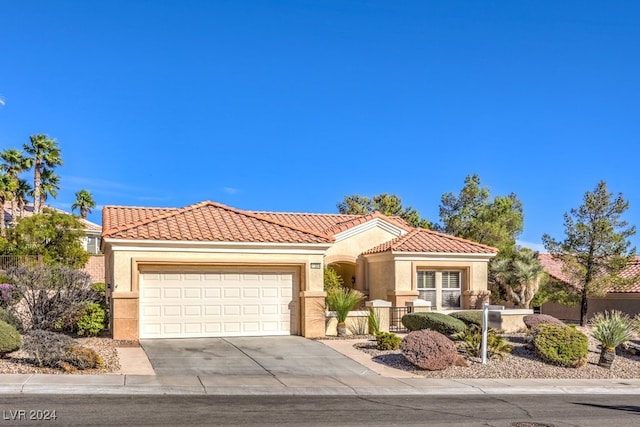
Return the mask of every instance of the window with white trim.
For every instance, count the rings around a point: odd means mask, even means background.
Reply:
[[[419,293],[419,298],[430,301],[433,308],[458,308],[461,306],[460,302],[461,294],[462,276],[460,271],[419,270],[417,272],[417,289]]]
[[[417,273],[417,289],[419,293],[419,298],[431,302],[431,306],[435,308],[436,306],[436,271],[431,271],[419,270]]]

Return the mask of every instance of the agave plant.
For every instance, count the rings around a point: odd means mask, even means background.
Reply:
[[[350,311],[362,300],[363,296],[361,292],[351,289],[341,288],[331,292],[327,296],[326,300],[327,304],[327,308],[331,311],[335,312],[338,324],[338,336],[344,336],[346,333],[346,320]]]
[[[633,320],[626,314],[617,310],[598,313],[590,320],[591,332],[592,336],[601,343],[601,352],[598,365],[609,369],[615,359],[615,353],[616,347],[633,338],[635,331],[635,326]]]

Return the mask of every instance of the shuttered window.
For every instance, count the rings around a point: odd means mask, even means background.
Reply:
[[[417,270],[417,289],[419,293],[419,298],[430,301],[433,307],[437,308],[437,297],[440,292],[441,308],[460,308],[461,286],[462,279],[460,271],[445,271],[423,270]]]
[[[436,307],[436,271],[418,271],[417,282],[417,287],[419,294],[419,298],[431,302],[431,307]]]

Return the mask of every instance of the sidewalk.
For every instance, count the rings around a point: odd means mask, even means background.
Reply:
[[[370,357],[354,349],[350,341],[328,340],[324,344],[349,357],[376,372],[380,376],[354,376],[245,375],[185,376],[156,376],[142,347],[118,348],[122,368],[118,373],[99,375],[0,374],[0,394],[142,394],[161,395],[170,394],[193,395],[416,395],[543,394],[627,394],[640,395],[640,379],[578,380],[547,379],[431,379],[417,376],[372,362]]]

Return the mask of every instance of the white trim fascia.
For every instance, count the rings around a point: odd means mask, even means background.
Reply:
[[[103,238],[103,245],[109,245],[111,251],[143,251],[166,252],[194,252],[217,253],[267,253],[306,254],[323,255],[332,244],[299,244],[267,243],[253,242],[249,243],[241,242],[209,242],[177,241],[143,240],[129,240],[123,239]]]
[[[403,235],[407,233],[407,231],[390,223],[383,220],[379,218],[375,218],[371,220],[348,229],[342,232],[338,233],[334,235],[335,241],[337,242],[341,241],[368,230],[375,228],[379,228],[390,233],[398,237]]]

